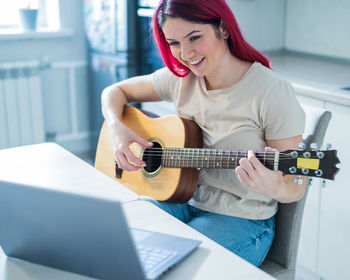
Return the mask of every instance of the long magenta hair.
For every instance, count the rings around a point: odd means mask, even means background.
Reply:
[[[182,77],[186,76],[190,71],[187,67],[180,63],[172,54],[168,43],[165,38],[162,27],[167,17],[180,18],[191,22],[207,24],[212,24],[217,30],[219,27],[222,20],[226,25],[229,36],[227,40],[230,51],[236,57],[245,61],[258,62],[271,69],[271,64],[268,58],[254,48],[244,39],[236,20],[230,8],[224,0],[161,0],[152,18],[152,26],[154,38],[157,44],[164,63],[169,69],[173,73],[177,76]]]

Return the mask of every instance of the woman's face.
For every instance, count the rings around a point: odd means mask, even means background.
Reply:
[[[167,18],[162,29],[166,39],[170,47],[172,55],[181,63],[186,66],[198,77],[207,77],[218,69],[225,54],[227,54],[228,46],[226,40],[221,36],[223,38],[218,38],[212,25],[210,24],[193,23],[179,18]]]

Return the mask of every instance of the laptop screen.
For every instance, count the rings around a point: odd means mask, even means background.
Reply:
[[[13,257],[48,266],[72,272],[102,279],[145,279],[136,252],[121,206],[119,202],[57,191],[45,188],[0,181],[0,245],[7,256]]]

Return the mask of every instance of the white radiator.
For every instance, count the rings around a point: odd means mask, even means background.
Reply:
[[[0,63],[0,148],[4,148],[37,143],[44,142],[45,138],[43,114],[40,72],[40,65],[39,61],[27,61],[23,62]]]

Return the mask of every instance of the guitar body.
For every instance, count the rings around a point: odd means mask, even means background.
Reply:
[[[195,168],[164,168],[161,166],[147,166],[137,171],[128,172],[130,171],[118,170],[121,178],[116,178],[116,173],[115,162],[112,147],[111,140],[106,122],[102,126],[98,143],[95,162],[95,167],[104,173],[140,195],[149,196],[161,201],[186,202],[191,198],[197,186],[199,173]],[[202,132],[194,121],[183,119],[176,116],[170,116],[159,118],[150,118],[134,107],[129,106],[125,106],[122,118],[123,123],[137,134],[148,141],[154,143],[154,147],[158,147],[162,149],[166,147],[190,148],[203,148]],[[130,147],[133,152],[137,157],[142,158],[143,148],[139,145],[134,143]]]

